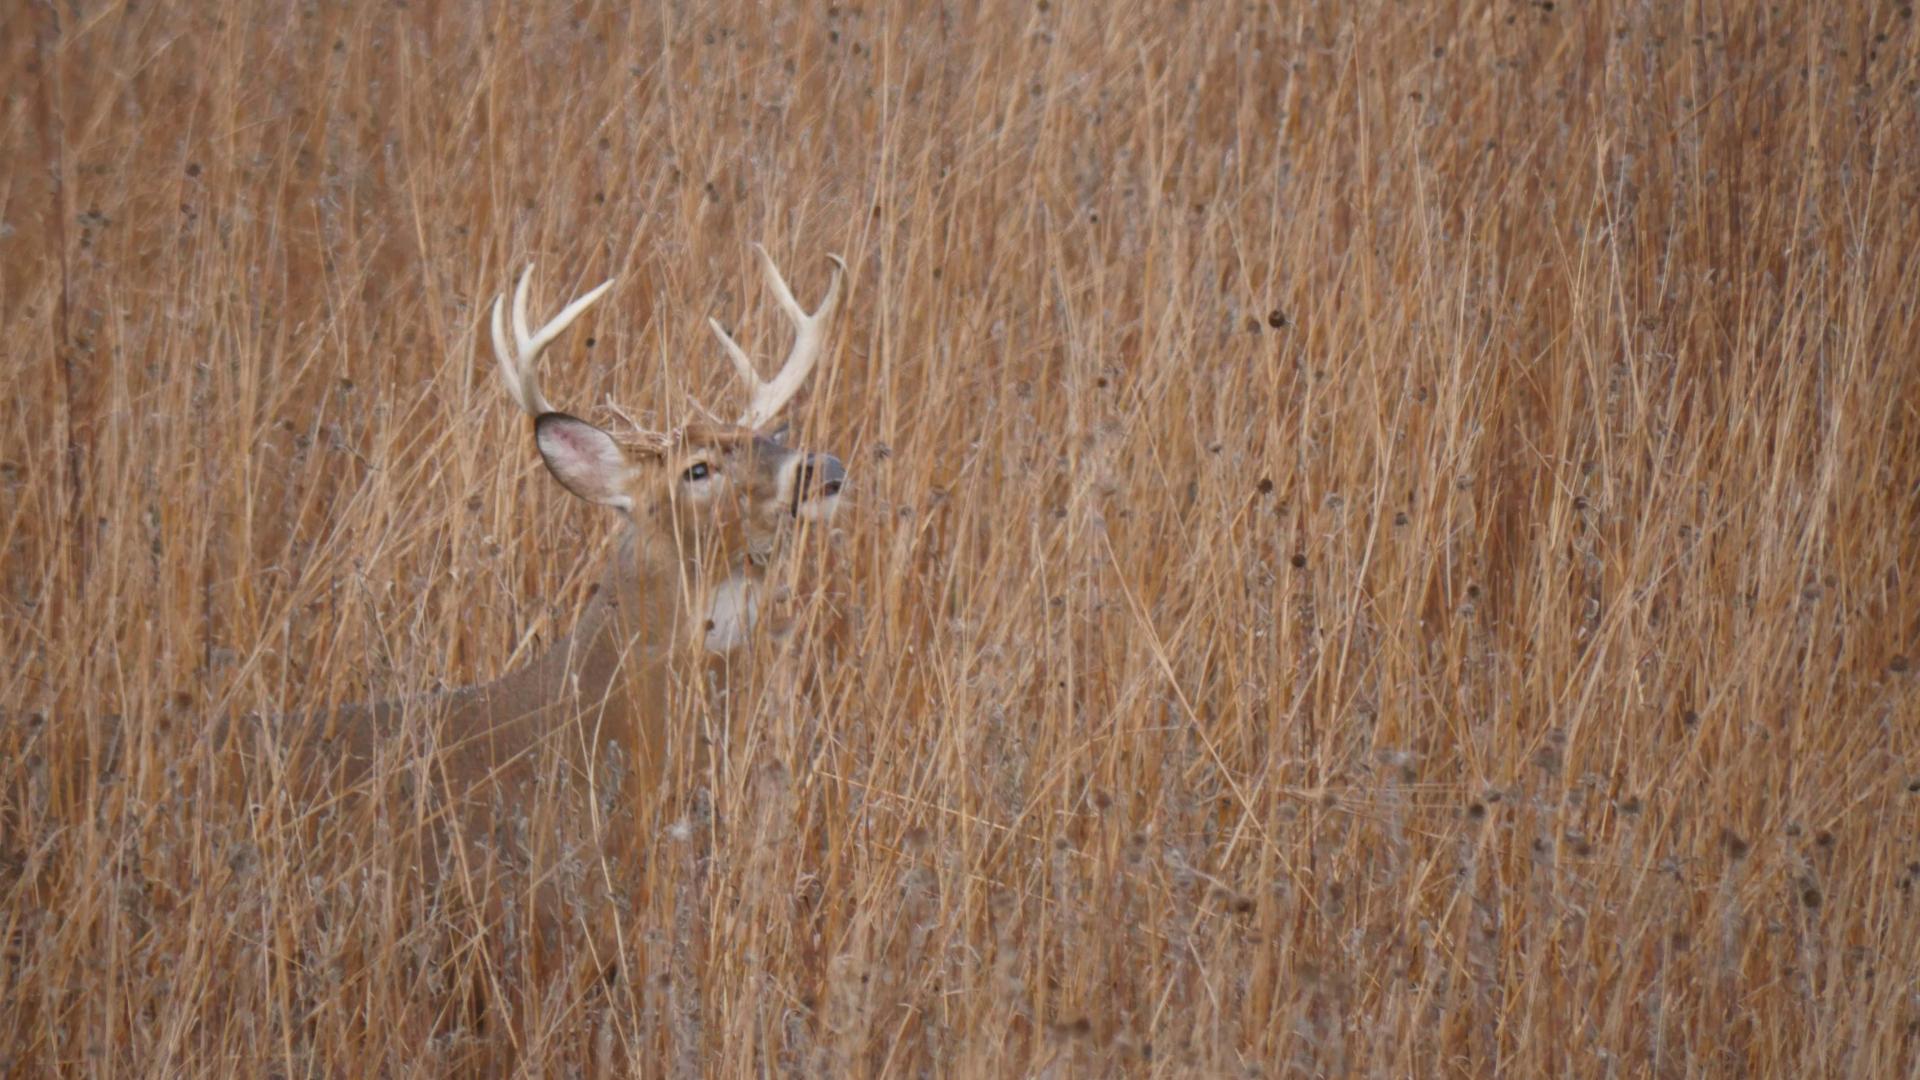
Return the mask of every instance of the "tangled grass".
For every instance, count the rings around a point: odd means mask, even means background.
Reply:
[[[1920,312],[1920,95],[1911,5],[1179,4],[472,4],[42,4],[7,16],[0,150],[0,1072],[376,1076],[633,1070],[648,1075],[1906,1075],[1919,1066],[1920,877]],[[766,353],[781,331],[749,262],[758,238],[817,296],[830,250],[854,268],[847,307],[799,427],[850,462],[859,506],[781,567],[806,622],[796,647],[680,695],[677,720],[714,749],[651,806],[620,971],[595,981],[528,948],[511,878],[425,880],[402,838],[416,807],[388,804],[367,829],[286,797],[272,740],[220,721],[492,678],[569,626],[612,525],[550,484],[488,368],[483,306],[535,257],[549,298],[612,275],[618,287],[546,363],[551,394],[659,419],[728,385],[704,317],[737,320]]]

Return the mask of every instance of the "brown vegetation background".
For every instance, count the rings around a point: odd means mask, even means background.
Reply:
[[[1920,88],[1912,5],[1433,3],[441,3],[16,3],[0,31],[0,1070],[12,1074],[437,1075],[631,1068],[648,1075],[1905,1075],[1920,1067],[1920,838],[1920,259]],[[552,485],[490,370],[484,305],[533,259],[544,310],[609,275],[618,287],[545,361],[551,396],[656,420],[732,393],[709,314],[775,355],[786,332],[754,275],[750,241],[764,240],[810,302],[839,251],[854,280],[799,434],[850,462],[858,506],[782,566],[806,619],[798,652],[738,672],[731,695],[683,694],[683,721],[721,749],[653,807],[621,975],[602,983],[536,961],[508,881],[427,884],[394,841],[409,807],[361,835],[283,794],[267,729],[218,721],[492,678],[567,628],[614,523]]]

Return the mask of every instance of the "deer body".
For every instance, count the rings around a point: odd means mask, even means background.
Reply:
[[[575,739],[568,728],[600,721],[623,761],[637,765],[642,783],[661,780],[664,769],[670,650],[666,641],[685,619],[672,600],[680,585],[661,574],[645,575],[632,564],[639,538],[626,536],[572,630],[531,661],[490,682],[410,698],[344,706],[327,715],[318,733],[326,785],[338,789],[365,782],[383,748],[393,748],[404,759],[412,748],[393,743],[409,713],[426,717],[435,737],[433,769],[456,797],[490,787],[508,790],[525,785],[544,745],[578,759],[580,750],[596,743],[582,725]]]

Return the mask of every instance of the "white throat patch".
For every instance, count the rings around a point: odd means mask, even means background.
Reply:
[[[757,619],[757,586],[753,580],[736,573],[713,590],[708,612],[705,645],[709,652],[723,654],[733,651],[745,643]]]

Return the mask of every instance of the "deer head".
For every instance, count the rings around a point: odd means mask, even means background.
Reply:
[[[637,430],[620,436],[552,407],[541,392],[536,367],[540,353],[611,286],[611,280],[574,300],[535,333],[527,329],[529,267],[516,284],[511,309],[511,342],[505,296],[496,299],[492,313],[492,336],[500,373],[513,400],[534,419],[535,443],[549,471],[569,493],[624,514],[635,528],[635,578],[655,589],[677,586],[685,600],[675,610],[705,608],[706,618],[692,626],[709,651],[726,652],[742,644],[756,616],[755,592],[768,558],[796,522],[829,520],[838,505],[847,473],[838,457],[787,446],[766,428],[794,397],[817,362],[838,297],[844,261],[830,254],[834,272],[824,301],[810,314],[799,305],[767,251],[755,244],[763,273],[779,304],[795,326],[795,340],[777,375],[763,381],[750,357],[716,321],[708,320],[748,391],[748,402],[736,421],[700,420],[666,432]]]

